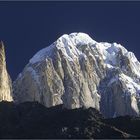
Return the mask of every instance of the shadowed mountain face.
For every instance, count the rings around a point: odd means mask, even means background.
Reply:
[[[77,109],[69,110],[63,108],[62,105],[54,106],[56,107],[47,108],[40,104],[36,102],[27,102],[20,104],[17,105],[11,102],[1,102],[0,105],[0,138],[62,138],[99,138],[136,138],[140,137],[139,131],[135,131],[140,130],[140,119],[128,117],[117,118],[111,119],[104,119],[100,113],[96,110],[92,108],[86,109],[81,108]],[[124,122],[125,118],[128,123],[127,122],[126,128]],[[134,126],[131,128],[129,126],[128,128],[129,123]],[[135,130],[133,128],[135,126]]]

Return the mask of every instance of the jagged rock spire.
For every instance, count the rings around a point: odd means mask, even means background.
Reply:
[[[3,41],[0,41],[0,65],[2,65],[6,63],[5,60],[5,52],[4,45]]]
[[[0,41],[0,101],[4,100],[8,101],[12,101],[13,100],[12,97],[12,83],[9,75],[6,68],[6,64],[5,51],[4,45],[3,41]]]

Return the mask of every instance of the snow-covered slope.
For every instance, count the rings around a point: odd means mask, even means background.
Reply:
[[[115,43],[97,42],[88,35],[84,33],[73,33],[68,35],[66,34],[62,36],[58,39],[51,45],[41,50],[32,57],[29,62],[24,69],[22,73],[20,73],[18,77],[14,83],[14,98],[17,103],[28,101],[38,101],[48,107],[53,106],[60,104],[64,104],[64,107],[71,109],[75,108],[84,107],[93,107],[101,111],[105,117],[110,117],[122,115],[139,115],[139,111],[140,81],[140,63],[132,52],[128,52],[122,45]]]

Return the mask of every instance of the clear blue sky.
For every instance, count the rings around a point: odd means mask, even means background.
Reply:
[[[140,11],[140,2],[93,2],[71,2],[41,2],[0,2],[0,40],[3,40],[5,44],[7,59],[7,64],[8,70],[12,78],[15,79],[19,73],[23,70],[24,66],[28,63],[29,59],[39,50],[49,45],[55,41],[59,37],[66,32],[68,34],[74,32],[84,32],[90,35],[94,39],[98,41],[117,42],[125,46],[129,50],[134,52],[139,60],[140,60]]]

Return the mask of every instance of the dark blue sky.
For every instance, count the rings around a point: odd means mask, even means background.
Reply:
[[[23,70],[24,66],[27,64],[29,59],[39,50],[49,45],[55,41],[59,37],[66,32],[68,34],[74,32],[83,32],[87,33],[94,39],[98,41],[117,42],[123,45],[129,50],[134,52],[140,61],[140,53],[139,55],[140,47],[140,2],[97,2],[93,1],[87,2],[46,2],[41,2],[0,2],[0,39],[4,41],[6,50],[7,60],[7,64],[8,70],[12,78],[15,79],[19,73]]]

